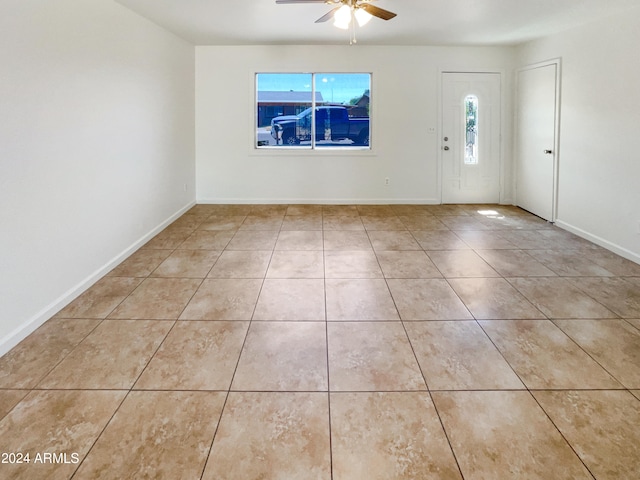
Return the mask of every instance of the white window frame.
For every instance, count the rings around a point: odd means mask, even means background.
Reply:
[[[251,141],[253,154],[264,155],[275,154],[280,155],[288,153],[298,155],[310,152],[314,155],[337,154],[344,156],[346,152],[361,156],[373,155],[374,150],[372,143],[373,131],[372,114],[375,110],[372,100],[369,106],[369,145],[339,145],[317,146],[315,138],[316,81],[316,77],[320,75],[333,74],[339,75],[360,74],[369,76],[369,93],[373,92],[374,76],[372,72],[358,71],[340,71],[329,70],[312,72],[296,71],[289,72],[275,71],[258,71],[252,72],[252,85],[253,91]],[[259,74],[292,74],[311,75],[312,88],[311,93],[312,122],[311,129],[311,145],[258,145],[258,78]]]

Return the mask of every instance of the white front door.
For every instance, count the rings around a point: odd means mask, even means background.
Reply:
[[[500,203],[500,113],[501,75],[497,73],[442,73],[442,124],[440,144],[442,148],[442,203]]]
[[[533,66],[518,72],[517,82],[516,171],[516,197],[518,206],[551,222],[555,221],[555,176],[557,161],[556,141],[557,97],[557,85],[558,63],[545,64],[547,65]]]

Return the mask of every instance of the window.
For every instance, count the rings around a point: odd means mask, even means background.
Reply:
[[[257,73],[256,78],[256,148],[289,148],[318,149],[341,148],[369,148],[371,83],[371,73]]]
[[[464,163],[468,165],[474,165],[478,164],[478,97],[470,95],[465,98],[464,104],[465,106],[465,150]]]

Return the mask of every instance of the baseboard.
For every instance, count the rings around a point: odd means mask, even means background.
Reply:
[[[633,262],[640,264],[640,254],[631,251],[614,243],[572,225],[561,220],[556,220],[555,225],[576,235],[617,254]]]
[[[0,356],[4,355],[21,341],[70,303],[138,249],[188,210],[195,205],[195,202],[191,202],[173,214],[166,220],[154,228],[100,268],[87,277],[37,313],[22,325],[11,332],[0,341]]]
[[[397,205],[411,204],[422,205],[435,205],[441,203],[439,199],[421,198],[417,199],[413,198],[377,198],[373,199],[333,198],[329,199],[325,198],[318,199],[308,198],[253,198],[249,199],[245,198],[202,198],[197,200],[197,204],[288,204],[292,205],[309,204],[334,205]]]

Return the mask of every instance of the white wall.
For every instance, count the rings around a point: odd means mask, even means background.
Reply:
[[[503,153],[505,185],[501,196],[504,202],[511,202],[510,161],[511,78],[513,67],[513,48],[388,47],[360,45],[346,46],[270,46],[238,47],[206,46],[196,47],[196,142],[197,200],[203,203],[261,202],[312,203],[440,203],[439,135],[426,133],[429,127],[439,128],[439,83],[441,70],[480,71],[502,71],[503,75],[503,127]],[[372,72],[372,152],[303,152],[254,150],[254,76],[256,72]],[[388,176],[391,185],[383,185]]]
[[[67,303],[141,243],[150,233],[195,201],[194,88],[194,47],[161,29],[110,0],[4,0],[0,8],[0,355]]]
[[[603,19],[596,23],[524,45],[518,51],[518,63],[523,66],[556,57],[562,58],[562,86],[559,167],[558,224],[640,263],[640,56],[637,49],[640,44],[640,7],[625,14]]]

